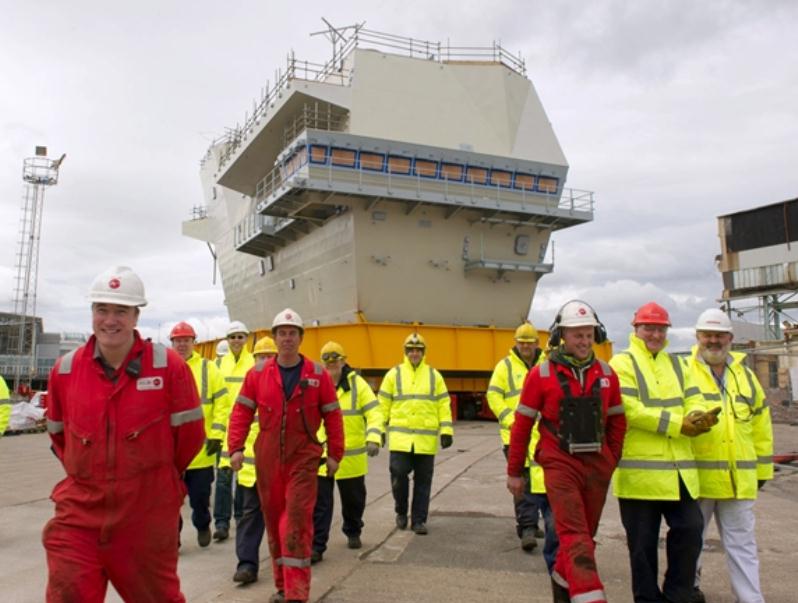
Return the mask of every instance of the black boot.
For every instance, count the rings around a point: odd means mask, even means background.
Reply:
[[[558,584],[552,577],[551,581],[553,598],[553,603],[570,603],[571,600],[568,589]]]

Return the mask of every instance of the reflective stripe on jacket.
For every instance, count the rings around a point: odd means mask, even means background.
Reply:
[[[315,436],[323,419],[327,431],[330,456],[340,461],[343,456],[343,427],[340,407],[328,374],[320,365],[302,356],[302,362],[300,378],[289,398],[285,397],[280,370],[274,357],[267,361],[263,367],[248,372],[244,384],[234,405],[227,437],[229,450],[244,450],[253,418],[257,414],[260,431],[255,447],[255,456],[280,465],[290,465],[298,458],[321,457],[321,447]]]
[[[694,346],[690,357],[685,363],[704,397],[706,410],[720,406],[719,423],[708,432],[691,440],[699,475],[701,497],[719,499],[755,499],[757,495],[757,480],[767,480],[773,478],[773,439],[770,410],[765,403],[765,395],[754,373],[743,364],[745,354],[734,352],[730,353],[723,379],[723,393],[719,388],[710,368],[698,354],[698,346]]]
[[[336,391],[343,416],[345,443],[344,456],[335,475],[335,479],[344,479],[366,475],[368,471],[368,463],[365,443],[370,442],[381,445],[382,417],[378,401],[366,380],[352,370],[347,376],[349,391],[339,386]],[[320,441],[327,440],[323,425],[318,435]],[[326,466],[322,465],[319,470],[319,475],[327,476]]]
[[[174,351],[141,339],[136,331],[133,347],[111,380],[107,375],[95,351],[96,338],[92,336],[86,344],[60,358],[52,369],[48,384],[47,426],[55,454],[63,463],[68,478],[56,485],[52,494],[58,518],[84,528],[94,528],[128,522],[155,507],[171,505],[178,509],[186,492],[180,476],[200,449],[205,439],[202,411],[190,370],[181,357]]]
[[[614,495],[621,498],[656,500],[676,500],[680,499],[679,476],[683,481],[691,496],[696,499],[699,494],[698,476],[690,439],[680,433],[684,415],[694,410],[703,408],[703,399],[690,374],[684,371],[678,358],[667,353],[664,348],[655,356],[648,351],[643,341],[633,333],[629,337],[630,344],[627,350],[616,355],[609,361],[619,378],[627,425],[622,455],[614,476]]]
[[[501,441],[504,446],[509,446],[510,438],[510,431],[515,418],[515,411],[518,404],[525,379],[529,370],[524,362],[512,347],[506,357],[498,362],[492,374],[486,395],[488,404],[499,423]],[[537,426],[533,429],[527,465],[530,466],[530,488],[533,493],[545,493],[544,477],[542,467],[533,460],[534,450],[540,436]],[[533,366],[538,365],[545,360],[546,356],[539,348],[536,352],[536,360]]]
[[[453,430],[450,400],[444,380],[438,371],[426,364],[424,358],[415,369],[406,357],[401,364],[389,370],[383,380],[378,393],[383,420],[387,426],[390,450],[408,452],[412,450],[420,454],[437,454],[439,434],[453,435]]]
[[[514,420],[514,414],[518,403],[525,379],[529,369],[513,347],[508,355],[497,363],[492,374],[486,395],[488,404],[499,423],[501,440],[503,445],[508,445],[511,427]],[[545,358],[543,353],[538,350],[534,366],[540,364]]]
[[[251,424],[249,434],[245,443],[243,464],[241,469],[237,472],[236,477],[238,484],[248,487],[254,487],[256,483],[257,479],[255,463],[255,442],[260,432],[257,413],[256,413]]]
[[[224,441],[232,402],[227,394],[227,389],[223,378],[219,370],[214,363],[200,356],[197,352],[193,352],[187,363],[192,373],[198,391],[203,412],[206,438]],[[207,455],[204,446],[189,465],[188,469],[196,469],[214,466],[216,460],[216,455]]]
[[[227,394],[230,401],[228,409],[228,416],[225,421],[225,426],[229,427],[229,418],[240,390],[243,384],[247,372],[254,366],[255,362],[254,356],[244,347],[240,353],[237,360],[231,351],[224,355],[219,363],[219,369],[224,379],[227,390]],[[219,464],[220,468],[230,468],[230,454],[227,445],[227,437],[223,438],[223,446]]]

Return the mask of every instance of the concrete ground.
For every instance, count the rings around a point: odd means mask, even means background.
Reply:
[[[428,537],[395,530],[385,451],[372,461],[367,483],[369,494],[363,536],[364,548],[358,551],[347,550],[337,517],[323,562],[313,566],[312,601],[328,603],[418,603],[430,601],[455,601],[466,603],[551,600],[549,581],[539,547],[532,555],[521,552],[515,535],[511,499],[505,488],[504,467],[495,423],[457,422],[455,445],[437,456]],[[49,450],[45,433],[0,437],[0,600],[9,603],[42,602],[46,579],[46,561],[40,540],[41,528],[53,512],[48,494],[64,472]],[[788,603],[798,600],[798,545],[798,470],[785,469],[763,489],[756,507],[762,583],[768,603]],[[183,590],[189,602],[264,602],[273,591],[267,547],[262,548],[261,580],[242,588],[230,581],[236,565],[233,539],[200,550],[189,523],[184,530],[179,569]],[[597,538],[598,564],[610,601],[631,602],[628,556],[615,498],[609,496]],[[713,526],[709,536],[702,587],[711,603],[732,603],[722,547]],[[776,425],[776,452],[798,451],[798,426]],[[121,601],[111,588],[107,601]],[[184,507],[184,520],[190,516]]]

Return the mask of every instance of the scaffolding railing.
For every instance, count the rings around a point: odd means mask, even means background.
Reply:
[[[581,213],[594,211],[594,192],[564,187],[560,196],[517,189],[512,189],[497,185],[485,185],[471,179],[464,182],[458,182],[446,180],[433,180],[418,174],[397,174],[376,172],[359,166],[342,168],[333,166],[330,162],[326,165],[313,166],[313,170],[325,170],[328,189],[335,182],[348,182],[361,186],[366,183],[374,183],[378,180],[386,186],[386,193],[414,192],[418,195],[425,191],[440,194],[445,198],[464,198],[470,201],[485,200],[517,204],[519,212],[526,213],[533,209],[556,210]],[[284,166],[276,166],[262,179],[256,184],[255,201],[258,205],[265,201],[293,177],[301,167],[305,169],[310,165],[307,162],[288,172]]]
[[[245,112],[243,123],[238,123],[212,142],[201,162],[202,166],[212,155],[213,149],[222,144],[218,165],[226,163],[241,145],[247,133],[260,123],[281,93],[289,87],[292,80],[308,80],[343,86],[349,85],[353,73],[345,65],[345,57],[357,48],[382,50],[392,54],[442,63],[471,62],[483,62],[500,64],[526,78],[525,60],[519,55],[514,55],[505,49],[500,42],[493,41],[491,46],[452,46],[449,41],[445,43],[422,40],[369,30],[359,26],[338,46],[334,46],[332,59],[322,64],[296,58],[293,50],[287,54],[285,70],[276,69],[273,85],[268,80],[261,90],[260,99],[253,100],[251,112]]]

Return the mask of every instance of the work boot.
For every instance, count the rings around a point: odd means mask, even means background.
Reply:
[[[424,522],[420,523],[414,524],[411,528],[414,533],[418,535],[428,535],[428,530]]]
[[[257,581],[258,578],[256,572],[250,568],[239,568],[235,573],[233,577],[233,581],[239,583],[243,585],[251,583]]]
[[[706,603],[706,598],[704,594],[699,587],[694,587],[693,591],[689,599],[689,603]]]
[[[313,550],[310,557],[311,565],[315,564],[322,561],[323,559],[323,553],[319,551]]]
[[[200,547],[206,547],[210,544],[211,540],[211,532],[209,528],[202,530],[198,530],[197,539],[198,543]]]
[[[535,529],[535,537],[538,539],[542,539],[545,537],[545,533],[543,530],[536,526]]]
[[[521,548],[527,552],[531,552],[537,547],[537,543],[535,535],[535,528],[526,528],[522,530],[521,541]]]
[[[347,547],[350,549],[358,549],[362,548],[362,543],[359,535],[354,535],[352,536],[348,536],[347,541]]]
[[[217,527],[213,534],[213,539],[217,541],[217,542],[221,542],[229,538],[229,527]]]
[[[407,527],[408,519],[407,515],[397,514],[395,520],[397,528],[404,531]]]
[[[284,591],[280,590],[270,596],[267,603],[286,603]]]
[[[551,581],[553,598],[553,603],[570,603],[571,600],[568,589],[558,584],[552,577]]]

